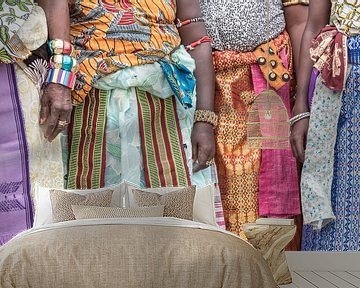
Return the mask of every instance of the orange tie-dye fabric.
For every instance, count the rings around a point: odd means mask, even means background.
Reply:
[[[71,18],[71,35],[80,69],[73,97],[73,104],[80,104],[92,88],[93,84],[101,77],[127,67],[155,62],[169,55],[180,43],[180,38],[175,24],[176,12],[176,0],[171,0],[73,0],[69,3]]]

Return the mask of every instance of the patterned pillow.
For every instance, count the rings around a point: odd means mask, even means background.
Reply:
[[[164,205],[164,217],[173,217],[191,220],[193,219],[193,206],[195,194],[196,189],[195,186],[191,186],[170,192],[163,195],[157,193],[149,192],[144,191],[139,189],[133,189],[132,191],[136,202],[138,206],[142,207],[147,206],[153,206]]]
[[[130,208],[108,207],[89,206],[77,205],[71,205],[72,209],[74,216],[75,214],[75,219],[86,219],[109,218],[129,218],[152,217],[163,217],[164,210],[164,206],[156,206],[142,207]]]
[[[74,193],[66,192],[59,190],[50,190],[50,198],[52,206],[53,218],[53,222],[60,222],[64,221],[75,220],[75,216],[70,205],[100,206],[105,207],[109,207],[111,203],[112,198],[113,190],[107,190],[100,192],[91,193],[84,195]]]

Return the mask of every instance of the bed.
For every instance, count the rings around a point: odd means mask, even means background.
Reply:
[[[0,287],[69,288],[108,288],[112,287],[131,288],[178,288],[212,288],[240,288],[269,288],[276,287],[270,270],[259,252],[235,235],[217,227],[214,206],[214,187],[172,187],[149,189],[142,189],[131,183],[123,182],[115,186],[89,190],[64,190],[52,189],[36,185],[34,201],[35,205],[35,213],[34,228],[20,234],[0,248]]]
[[[264,259],[252,246],[234,235],[217,227],[183,219],[167,217],[88,219],[54,223],[31,229],[22,233],[0,248],[0,288],[17,287],[21,288],[30,287],[43,288],[56,287],[97,288],[104,287],[141,288],[202,287],[211,288],[240,288],[269,288],[276,287],[270,271]]]

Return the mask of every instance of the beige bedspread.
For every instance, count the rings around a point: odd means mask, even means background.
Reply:
[[[78,220],[54,224],[47,227],[27,231],[0,248],[0,288],[14,287],[55,288],[59,287],[66,288],[110,288],[114,287],[127,288],[193,288],[234,288],[269,288],[276,287],[270,271],[261,255],[247,243],[232,235],[215,228],[190,221],[171,218],[137,219]]]

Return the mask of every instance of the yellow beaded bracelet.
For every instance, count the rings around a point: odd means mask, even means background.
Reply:
[[[214,128],[217,124],[218,117],[215,113],[215,112],[208,110],[196,110],[194,116],[194,122],[203,122],[211,124]]]

